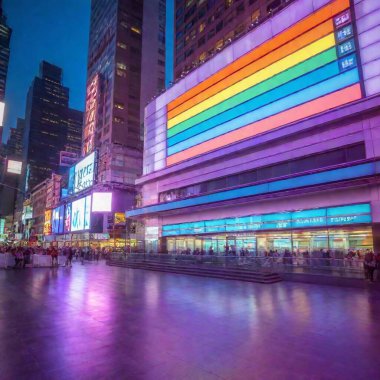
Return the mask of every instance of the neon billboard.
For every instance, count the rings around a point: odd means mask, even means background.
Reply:
[[[95,132],[97,120],[98,102],[100,89],[99,82],[99,76],[97,73],[87,87],[86,100],[85,123],[84,125],[83,138],[82,155],[85,156],[90,153],[94,150],[95,136]]]
[[[336,0],[295,24],[241,57],[176,98],[167,105],[167,152],[166,165],[172,165],[255,136],[343,105],[362,98],[355,32],[349,0]]]

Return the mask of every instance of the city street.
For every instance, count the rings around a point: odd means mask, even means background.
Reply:
[[[379,325],[380,305],[380,292],[361,289],[284,282],[268,285],[187,276],[113,267],[108,267],[103,263],[82,265],[75,263],[73,268],[9,270],[0,270],[0,376],[1,380],[43,379],[281,379],[376,379],[380,370],[380,329]]]

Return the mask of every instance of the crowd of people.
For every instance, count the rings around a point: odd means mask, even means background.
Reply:
[[[33,255],[51,256],[52,260],[52,266],[58,266],[58,257],[60,256],[65,257],[64,265],[69,267],[72,266],[72,261],[75,260],[79,261],[83,264],[85,260],[95,261],[97,262],[101,259],[107,259],[111,253],[111,248],[87,247],[77,247],[67,246],[61,247],[51,246],[47,248],[44,248],[40,246],[36,247],[29,247],[4,245],[0,247],[0,254],[4,254],[6,253],[10,254],[14,257],[15,263],[14,268],[24,268],[29,264],[33,264]]]
[[[372,250],[350,249],[346,251],[340,250],[331,251],[327,249],[303,250],[291,250],[287,249],[281,250],[274,249],[268,250],[261,250],[257,252],[243,247],[237,250],[235,246],[231,246],[225,245],[222,250],[216,251],[211,245],[207,250],[198,248],[192,250],[189,248],[177,250],[173,253],[177,255],[212,256],[237,257],[246,257],[271,258],[274,263],[297,266],[297,265],[316,266],[331,266],[358,269],[363,268],[366,280],[374,281],[375,276],[380,282],[380,253],[375,254]]]

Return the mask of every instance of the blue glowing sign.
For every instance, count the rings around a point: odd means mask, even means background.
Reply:
[[[372,223],[370,204],[356,204],[351,205],[327,208],[313,209],[299,211],[269,214],[246,216],[248,217],[231,218],[194,222],[163,226],[163,236],[190,235],[206,233],[237,232],[265,230],[277,230],[293,228],[321,227],[367,223]]]

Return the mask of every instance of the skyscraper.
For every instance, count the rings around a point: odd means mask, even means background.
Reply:
[[[12,30],[7,24],[6,16],[4,15],[2,7],[2,0],[0,0],[0,102],[4,101],[5,94],[6,82],[10,53],[10,42]],[[0,121],[0,127],[1,125],[1,119]]]
[[[143,136],[142,107],[157,91],[164,86],[165,2],[161,0],[145,1],[145,7],[143,0],[92,0],[89,46],[86,112],[84,125],[82,154],[86,155],[96,149],[99,153],[98,164],[98,184],[114,184],[133,191],[134,181],[142,173],[142,140]],[[145,29],[147,38],[142,37]]]
[[[27,165],[24,175],[25,189],[29,190],[45,179],[50,177],[52,172],[57,172],[59,167],[59,152],[66,149],[68,145],[75,148],[75,140],[79,151],[78,142],[81,135],[81,130],[77,128],[75,133],[72,127],[72,116],[74,111],[70,111],[68,104],[69,98],[69,89],[62,84],[62,69],[47,62],[43,61],[40,66],[40,71],[39,76],[35,77],[28,91],[25,120],[25,129],[23,141],[24,147],[24,153],[23,158]],[[80,120],[80,113],[75,117]],[[73,134],[78,136],[74,139]]]
[[[16,128],[11,128],[10,131],[10,136],[6,145],[6,153],[8,157],[12,157],[16,158],[21,159],[23,154],[23,135],[25,128],[25,120],[17,117],[17,121]]]
[[[174,78],[178,79],[184,71],[190,70],[193,66],[206,60],[221,49],[226,45],[272,15],[278,10],[291,3],[294,0],[175,0],[175,35],[174,58]]]

